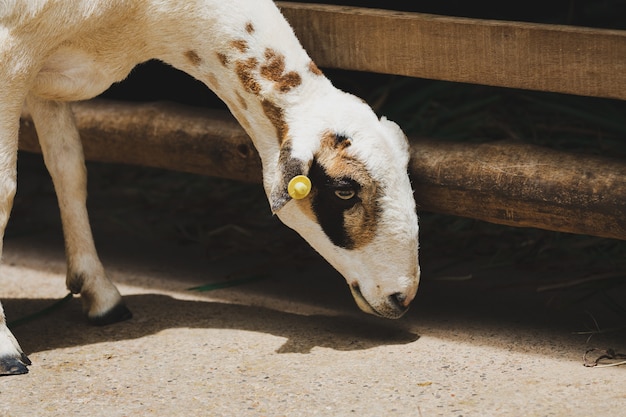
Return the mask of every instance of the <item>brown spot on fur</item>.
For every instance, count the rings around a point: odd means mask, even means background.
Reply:
[[[269,80],[276,82],[280,79],[283,74],[285,67],[284,57],[276,54],[272,49],[266,49],[265,56],[266,62],[261,68],[260,72],[263,77]]]
[[[302,81],[300,75],[296,72],[293,71],[286,74],[282,77],[280,81],[277,85],[279,91],[285,93],[296,87],[300,85]]]
[[[288,127],[284,119],[283,110],[270,101],[268,100],[263,100],[261,103],[264,112],[268,118],[275,128],[278,139],[281,144],[287,139]]]
[[[222,65],[226,67],[228,65],[229,61],[227,55],[217,52],[219,53],[216,53],[218,59]]]
[[[292,89],[300,85],[302,81],[301,77],[297,72],[293,71],[285,73],[285,60],[283,55],[277,53],[273,50],[268,48],[265,52],[266,63],[260,67],[260,72],[261,76],[275,83],[275,87],[281,92],[286,93]]]
[[[246,32],[249,34],[255,33],[254,32],[255,30],[253,24],[250,22],[248,22],[245,27]]]
[[[231,46],[239,51],[239,52],[243,53],[247,51],[248,49],[248,45],[247,41],[241,39],[239,40],[234,40],[230,42]]]
[[[202,62],[202,59],[195,50],[187,50],[184,55],[191,64],[195,66],[199,66]]]
[[[353,179],[362,184],[371,182],[371,178],[364,164],[356,159],[348,153],[347,149],[351,144],[350,139],[338,140],[339,136],[331,132],[327,132],[323,134],[320,144],[320,149],[317,155],[317,159],[331,177],[348,177]]]
[[[324,74],[312,60],[309,64],[309,71],[314,74],[320,76]]]
[[[258,95],[261,90],[260,86],[253,75],[253,71],[257,68],[258,62],[256,58],[252,57],[244,61],[237,61],[235,66],[235,70],[246,91]]]

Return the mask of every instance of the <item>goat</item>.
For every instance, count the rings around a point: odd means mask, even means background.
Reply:
[[[252,139],[262,159],[263,183],[272,212],[297,232],[344,276],[358,306],[366,312],[388,318],[402,317],[416,293],[419,279],[418,250],[418,219],[407,168],[409,156],[407,138],[395,123],[377,116],[365,102],[334,87],[307,54],[272,0],[28,0],[0,0],[0,248],[16,188],[16,166],[20,112],[25,103],[32,115],[48,171],[52,178],[59,204],[66,247],[68,289],[80,295],[89,321],[100,326],[132,317],[115,285],[108,279],[95,249],[86,208],[86,171],[81,143],[69,103],[94,97],[127,76],[135,65],[156,58],[202,81],[221,98]],[[0,374],[26,374],[30,362],[6,325],[4,313],[0,305]]]

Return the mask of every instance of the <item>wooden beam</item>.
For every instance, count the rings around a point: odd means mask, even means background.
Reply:
[[[277,2],[305,47],[319,66],[451,81],[602,97],[626,99],[626,31],[513,22],[495,21],[338,6]]]
[[[521,227],[533,227],[550,230],[622,239],[626,239],[626,161],[591,155],[568,153],[518,142],[502,141],[479,144],[426,140],[412,142],[411,172],[413,177],[417,203],[425,210],[473,218],[490,222]]]
[[[86,159],[93,161],[119,163],[153,167],[252,182],[261,181],[261,162],[251,140],[230,114],[225,112],[166,103],[137,103],[101,100],[97,99],[73,104],[73,109],[81,136]],[[29,115],[25,111],[21,120],[19,148],[25,151],[41,153],[36,132]]]
[[[503,142],[480,144],[445,142],[415,138],[412,142],[412,160],[410,168],[420,209],[474,218],[508,225],[529,227],[622,239],[626,239],[626,162],[608,158],[560,152],[521,143]],[[73,105],[84,146],[86,158],[90,160],[141,165],[261,183],[261,164],[257,153],[247,135],[228,112],[206,110],[162,103],[146,104],[93,100]],[[40,152],[37,135],[26,113],[21,121],[20,150]]]

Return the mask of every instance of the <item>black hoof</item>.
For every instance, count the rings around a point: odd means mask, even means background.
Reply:
[[[132,312],[126,307],[124,303],[119,303],[114,307],[103,315],[91,317],[88,318],[90,324],[98,326],[102,326],[111,324],[126,320],[132,319]]]
[[[32,364],[26,355],[22,353],[20,358],[10,357],[0,358],[0,376],[25,374],[29,372],[27,366]]]

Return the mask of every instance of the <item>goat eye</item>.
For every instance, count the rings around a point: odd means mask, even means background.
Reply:
[[[347,200],[352,199],[355,195],[356,194],[354,190],[336,190],[335,193],[335,195],[339,198],[343,200]]]

